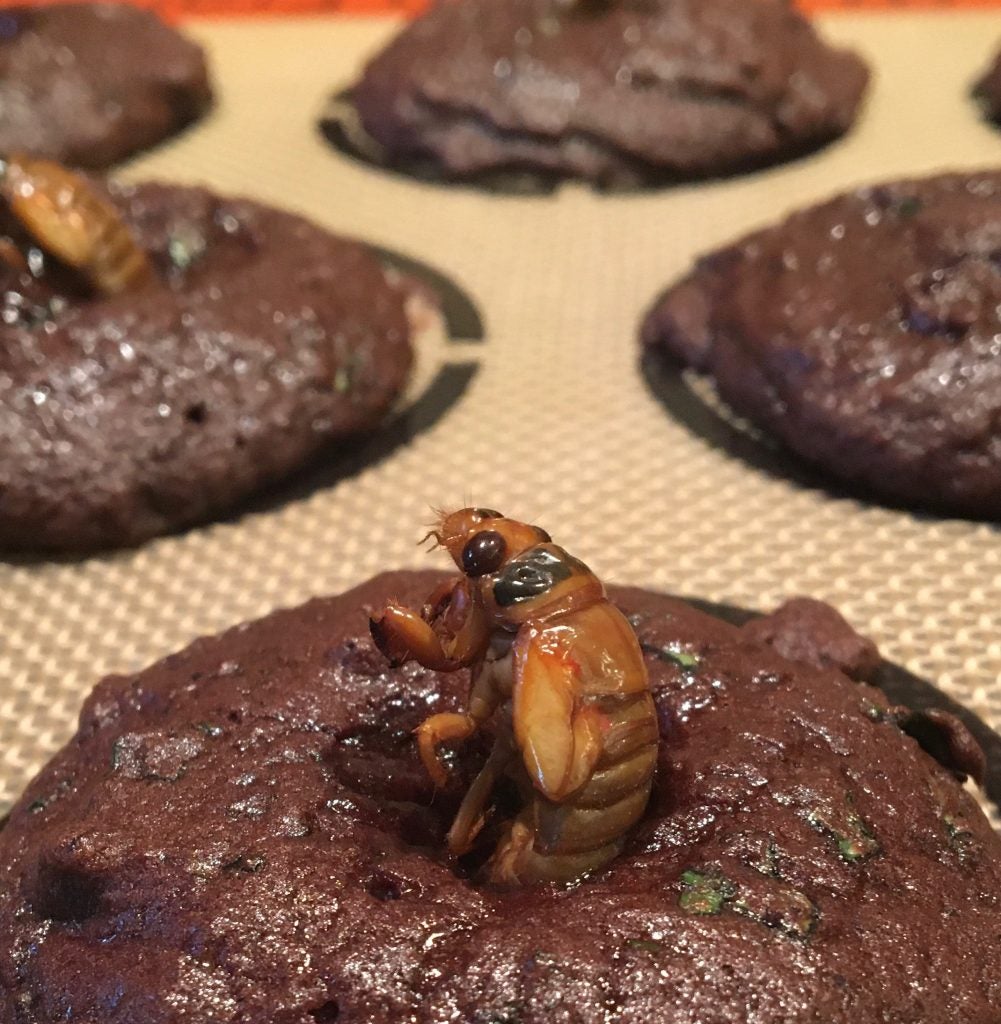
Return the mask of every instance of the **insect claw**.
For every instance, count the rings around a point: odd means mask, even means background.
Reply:
[[[377,648],[387,659],[392,668],[398,668],[407,661],[408,652],[400,646],[400,639],[396,632],[389,624],[385,615],[370,617],[369,624],[370,633]]]
[[[470,825],[464,835],[453,837],[454,829],[449,833],[449,852],[455,856],[461,857],[466,854],[473,848],[476,839],[486,824],[487,818],[487,813],[483,813]]]

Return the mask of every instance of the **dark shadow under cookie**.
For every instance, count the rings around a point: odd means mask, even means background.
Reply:
[[[913,504],[888,500],[870,488],[836,480],[798,457],[727,406],[721,398],[712,378],[679,364],[677,360],[659,351],[647,350],[642,355],[639,368],[648,390],[668,415],[698,439],[767,476],[807,490],[821,491],[836,500],[849,500],[911,513],[927,520],[942,518],[943,511],[931,508],[916,511]],[[990,517],[969,517],[993,525],[995,521]]]
[[[365,134],[351,99],[350,89],[336,94],[329,102],[318,124],[319,133],[341,155],[378,172],[410,179],[438,187],[467,188],[501,196],[551,196],[570,181],[583,179],[533,167],[528,164],[508,166],[457,176],[445,176],[433,157],[415,155],[400,162],[390,163],[376,142]],[[642,161],[621,156],[622,164],[630,168],[628,174],[586,182],[599,194],[622,196],[639,195],[701,181],[722,181],[766,170],[781,163],[791,163],[808,157],[827,147],[832,139],[790,147],[778,158],[749,159],[717,171],[706,170],[688,174],[669,171],[647,165]]]
[[[971,90],[972,97],[979,105],[985,118],[1001,127],[1001,51],[993,60],[986,71],[974,84]]]

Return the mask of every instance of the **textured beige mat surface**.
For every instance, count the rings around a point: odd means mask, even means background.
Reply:
[[[667,412],[646,387],[637,365],[636,324],[653,297],[701,251],[842,187],[891,176],[1001,163],[1001,134],[981,122],[965,93],[1001,33],[1001,14],[838,16],[823,20],[831,37],[864,50],[877,71],[868,109],[852,136],[808,160],[743,178],[634,196],[604,197],[573,186],[550,198],[511,198],[414,183],[356,165],[329,149],[313,128],[328,93],[352,78],[363,58],[396,27],[385,20],[207,23],[192,26],[211,51],[221,98],[216,114],[185,138],[127,168],[126,175],[198,182],[288,205],[328,225],[438,266],[471,294],[487,321],[484,344],[444,346],[433,339],[420,352],[418,391],[445,363],[479,363],[467,389],[436,423],[384,459],[325,486],[228,522],[153,543],[135,552],[64,563],[0,562],[0,811],[11,803],[28,778],[71,733],[82,697],[102,673],[137,669],[197,636],[318,593],[343,589],[386,567],[430,564],[415,544],[430,507],[476,501],[540,523],[608,578],[763,608],[799,591],[830,599],[879,641],[886,655],[930,679],[1001,727],[1001,532],[986,524],[920,518],[811,490],[760,470],[695,435]]]

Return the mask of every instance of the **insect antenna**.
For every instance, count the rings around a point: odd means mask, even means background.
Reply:
[[[442,546],[442,538],[440,530],[441,526],[451,513],[439,506],[432,506],[431,511],[435,518],[433,523],[429,524],[429,530],[421,539],[418,543],[419,547],[424,545],[433,540],[433,542],[427,550],[432,551]]]
[[[432,541],[427,550],[433,551],[442,546],[442,542],[440,534],[437,529],[430,529],[418,542],[417,546],[421,547]]]

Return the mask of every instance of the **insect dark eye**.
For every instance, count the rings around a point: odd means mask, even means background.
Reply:
[[[495,531],[481,531],[468,541],[462,552],[462,562],[463,570],[468,577],[475,578],[492,573],[500,567],[506,552],[506,543],[501,534]]]

